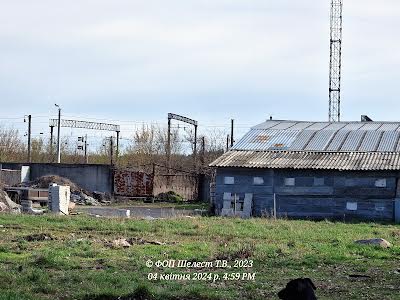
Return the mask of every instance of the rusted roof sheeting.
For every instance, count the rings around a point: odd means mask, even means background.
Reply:
[[[213,162],[210,166],[215,167],[229,167],[252,168],[285,169],[315,169],[338,170],[368,170],[372,171],[383,170],[400,170],[400,152],[319,152],[297,151],[229,151]]]

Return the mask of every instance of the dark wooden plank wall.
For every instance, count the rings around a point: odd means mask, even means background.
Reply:
[[[351,172],[329,171],[295,170],[237,169],[218,169],[216,180],[216,203],[217,213],[222,207],[223,192],[236,193],[242,199],[245,193],[253,193],[253,216],[270,215],[273,209],[273,194],[276,193],[277,213],[281,216],[308,218],[324,218],[345,219],[390,220],[394,220],[394,201],[396,197],[397,179],[400,175],[395,172]],[[235,178],[235,185],[224,185],[224,176],[230,176]],[[265,182],[262,186],[253,185],[253,177],[263,177]],[[357,202],[357,211],[351,211],[346,209],[347,202]],[[375,187],[375,180],[386,179],[386,187]],[[285,178],[295,178],[295,186],[285,186]],[[323,185],[316,186],[313,178],[323,178]]]

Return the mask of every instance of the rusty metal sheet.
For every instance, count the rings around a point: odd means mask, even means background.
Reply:
[[[129,197],[148,197],[153,196],[153,184],[154,180],[153,175],[138,171],[134,170],[124,169],[118,169],[114,171],[114,193],[117,195]]]

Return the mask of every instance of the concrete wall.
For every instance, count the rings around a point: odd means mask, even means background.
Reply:
[[[20,170],[23,165],[30,165],[30,180],[33,180],[45,175],[56,175],[68,178],[83,188],[89,191],[112,192],[112,186],[113,182],[112,177],[112,171],[109,165],[79,164],[53,164],[35,163],[29,164],[7,163],[3,163],[3,168],[18,170]]]
[[[11,186],[21,183],[21,171],[19,170],[13,170],[5,169],[1,169],[1,165],[0,167],[0,182]]]
[[[222,207],[222,201],[224,192],[236,194],[242,199],[245,193],[253,193],[253,216],[271,215],[273,208],[273,197],[275,192],[277,213],[281,216],[304,218],[361,219],[376,220],[394,220],[394,202],[396,198],[397,182],[399,175],[395,172],[350,172],[328,171],[296,170],[241,169],[218,169],[216,180],[216,207],[218,212]],[[234,177],[234,185],[224,184],[225,176]],[[261,185],[254,185],[253,177],[261,177],[265,182]],[[349,210],[354,203],[357,203],[357,210]],[[294,186],[290,185],[290,178],[294,178]],[[385,185],[379,187],[375,185]]]

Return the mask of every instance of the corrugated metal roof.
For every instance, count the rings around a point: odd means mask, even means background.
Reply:
[[[284,121],[273,120],[267,121],[252,128],[232,149],[237,150],[256,150],[265,151],[278,149],[283,150],[332,151],[330,152],[347,151],[380,151],[385,152],[396,151],[400,151],[400,143],[396,132],[400,132],[400,122],[337,122],[333,123],[327,122],[316,122]]]
[[[382,138],[379,144],[377,151],[382,152],[391,152],[396,150],[396,146],[399,140],[400,134],[400,132],[396,131],[389,131],[387,132],[383,132]]]
[[[316,130],[303,130],[305,131],[301,131],[301,132],[290,146],[290,150],[302,150],[308,144],[310,140],[317,132]]]
[[[334,136],[336,132],[335,130],[323,130],[316,132],[316,133],[309,142],[307,146],[306,146],[304,150],[317,151],[323,151]]]
[[[356,130],[354,131],[350,131],[349,135],[347,135],[346,139],[341,148],[339,149],[342,151],[357,151],[366,133],[366,131]]]
[[[250,151],[229,151],[213,162],[210,166],[215,167],[229,167],[252,168],[297,169],[321,169],[344,170],[369,170],[373,171],[380,170],[400,170],[400,152],[319,152],[297,151],[270,151],[266,152]]]
[[[277,124],[274,126],[270,128],[276,130],[281,130],[288,129],[296,125],[298,123],[294,122],[282,122]]]
[[[350,133],[350,131],[346,130],[340,130],[336,132],[334,137],[326,149],[326,150],[331,151],[338,151],[341,147],[345,141],[345,140]]]
[[[239,142],[234,145],[232,149],[241,150],[239,149],[245,148],[248,150],[257,150],[261,151],[264,150],[279,149],[283,150],[288,149],[289,145],[294,141],[300,131],[294,131],[276,130],[270,129],[268,130],[252,130],[247,133]]]
[[[377,148],[382,138],[382,136],[384,132],[382,131],[367,131],[365,136],[359,148],[358,147],[358,151],[363,151],[367,152],[376,151]]]

